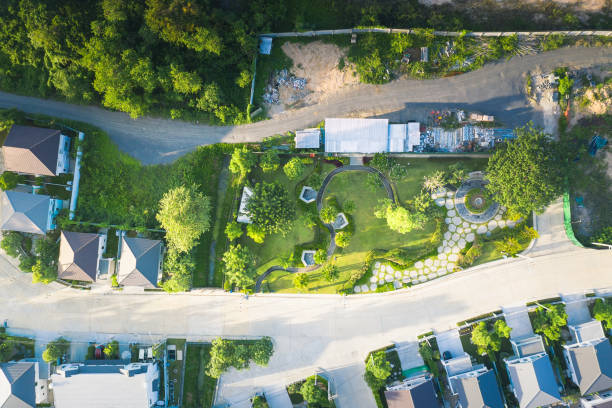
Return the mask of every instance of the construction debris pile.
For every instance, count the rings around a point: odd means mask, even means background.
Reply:
[[[272,77],[267,86],[263,98],[264,102],[270,104],[280,104],[280,92],[279,88],[283,87],[292,88],[296,90],[304,90],[308,81],[304,78],[297,77],[285,69],[279,71]],[[306,92],[299,92],[292,96],[293,101],[303,98],[306,94]]]
[[[466,114],[463,110],[452,111],[447,110],[443,111],[432,111],[425,130],[421,134],[421,144],[413,150],[419,152],[462,152],[485,151],[493,147],[496,143],[515,138],[514,131],[510,129],[494,127],[494,117],[477,113]]]

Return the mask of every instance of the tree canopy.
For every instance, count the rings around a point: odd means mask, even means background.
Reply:
[[[261,169],[265,172],[272,172],[278,169],[280,163],[280,159],[277,150],[271,149],[265,152],[260,158],[260,165]]]
[[[232,283],[239,287],[244,288],[251,286],[255,283],[256,270],[254,257],[247,248],[239,244],[230,246],[223,256],[223,260],[225,267],[225,274],[227,279]]]
[[[301,272],[303,273],[298,273],[294,275],[293,281],[293,285],[298,289],[303,291],[307,291],[308,289],[308,284],[310,280],[308,274]]]
[[[272,183],[262,182],[255,185],[253,189],[253,194],[248,201],[247,208],[252,223],[262,228],[267,234],[280,233],[284,234],[291,230],[294,217],[295,217],[295,207],[290,199],[287,189],[277,182]]]
[[[382,204],[377,208],[374,214],[378,218],[382,218],[386,219],[389,228],[402,234],[405,234],[415,229],[423,229],[425,225],[426,219],[425,215],[416,211],[411,212],[406,208],[392,203],[389,199],[383,200]]]
[[[532,324],[534,332],[543,334],[546,338],[552,341],[556,341],[560,339],[561,335],[561,328],[567,324],[567,314],[565,310],[565,306],[562,304],[556,304],[552,305],[548,304],[547,305],[541,306],[537,308],[533,317],[532,318]]]
[[[481,322],[472,330],[471,341],[478,348],[478,352],[482,354],[500,351],[503,338],[509,338],[511,330],[503,320],[496,320],[491,330],[486,322]]]
[[[516,129],[517,139],[510,141],[503,147],[496,151],[490,156],[487,168],[487,177],[490,182],[486,187],[498,202],[514,212],[525,216],[534,211],[540,212],[562,192],[564,180],[564,167],[556,144],[540,129],[536,128],[531,124],[524,127]]]
[[[184,186],[179,186],[166,192],[160,202],[160,207],[157,218],[161,225],[166,231],[166,238],[170,246],[174,247],[181,252],[189,252],[195,245],[199,237],[210,228],[210,202],[209,198],[192,188]]]
[[[46,348],[43,352],[42,356],[43,360],[47,362],[51,362],[55,361],[59,358],[68,353],[70,346],[70,342],[61,337],[57,339],[48,343]]]
[[[322,267],[322,273],[326,281],[331,282],[336,281],[339,277],[339,271],[338,267],[334,264],[332,263],[328,263]]]
[[[371,354],[366,363],[364,379],[373,390],[377,390],[381,388],[391,373],[391,364],[387,359],[385,351],[378,351]]]
[[[165,273],[167,277],[161,285],[166,292],[177,292],[188,291],[192,285],[192,278],[195,267],[195,263],[192,252],[182,253],[172,247],[170,247],[165,257],[163,265]]]
[[[315,375],[307,378],[300,388],[300,393],[304,398],[304,400],[309,404],[328,405],[328,399],[327,390],[322,388],[322,381],[319,379],[318,383],[315,383]]]
[[[208,375],[214,378],[219,378],[225,371],[231,367],[241,370],[249,367],[250,360],[253,360],[256,364],[264,366],[268,364],[269,360],[273,353],[273,346],[271,338],[267,337],[254,341],[234,341],[217,338],[212,341],[212,347],[210,353],[210,359],[206,371]]]
[[[283,170],[288,178],[292,180],[296,179],[302,175],[305,167],[303,163],[299,157],[293,157],[284,165]]]
[[[249,150],[245,145],[241,147],[235,148],[232,154],[229,166],[230,171],[235,174],[239,174],[242,179],[247,176],[256,164],[256,158],[253,152]]]
[[[612,329],[612,300],[608,299],[597,299],[593,307],[593,314],[594,318],[600,321],[604,324],[605,328],[609,330]]]

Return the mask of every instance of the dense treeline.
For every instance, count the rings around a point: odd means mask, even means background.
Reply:
[[[107,107],[127,112],[134,117],[152,112],[181,117],[198,113],[228,123],[244,120],[248,101],[252,62],[256,51],[256,33],[273,29],[273,23],[284,16],[283,0],[236,1],[228,8],[213,7],[207,1],[189,0],[101,0],[97,2],[74,0],[5,0],[0,3],[0,87],[5,90],[37,95],[62,97],[75,102],[100,103]]]
[[[432,7],[422,5],[416,0],[239,0],[232,1],[211,0],[2,0],[0,4],[0,89],[37,96],[62,98],[74,102],[97,104],[126,112],[135,117],[149,113],[179,118],[212,120],[222,123],[246,122],[253,60],[257,47],[256,34],[260,32],[349,27],[360,25],[381,25],[399,27],[429,27],[455,30],[550,29],[555,28],[610,27],[610,9],[580,20],[570,8],[550,2],[528,6],[517,3],[511,11],[485,0],[477,12],[458,3]],[[538,22],[532,16],[537,12],[541,17]]]

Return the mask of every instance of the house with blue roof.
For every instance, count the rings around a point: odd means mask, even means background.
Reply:
[[[553,406],[561,402],[559,389],[549,357],[545,350],[541,335],[532,335],[521,338],[510,339],[515,355],[511,357],[504,359],[512,390],[519,403],[520,408],[536,408]]]
[[[35,390],[36,382],[36,370],[35,363],[31,362],[11,362],[0,364],[0,408],[32,408],[36,406],[36,394]]]
[[[0,193],[0,230],[8,230],[43,235],[49,231],[55,229],[55,219],[63,205],[62,200],[54,199],[47,195],[33,194],[15,191],[4,191]]]

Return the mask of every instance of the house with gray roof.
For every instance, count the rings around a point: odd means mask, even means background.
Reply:
[[[548,354],[543,350],[543,346],[537,345],[533,338],[538,337],[541,344],[541,336],[531,336],[523,345],[519,342],[513,345],[515,352],[519,350],[520,354],[504,359],[513,392],[519,403],[520,408],[530,408],[547,407],[561,402],[558,386]],[[543,351],[530,354],[525,352],[541,348]]]
[[[451,391],[458,399],[457,408],[504,408],[504,404],[497,381],[495,372],[486,368],[482,363],[473,367],[470,356],[466,353],[448,360],[443,360],[442,362],[446,370]]]
[[[4,191],[0,193],[0,230],[5,230],[44,235],[50,230],[56,229],[54,221],[57,214],[62,207],[62,201],[50,197],[46,195],[32,194],[14,191]]]
[[[36,395],[35,390],[36,382],[35,363],[29,362],[10,362],[0,364],[0,408],[27,408],[36,406]]]
[[[12,171],[17,173],[37,175],[56,176],[62,173],[68,173],[70,168],[69,152],[70,148],[70,138],[62,134],[60,130],[27,126],[13,125],[2,147],[5,170]]]
[[[92,233],[85,233],[66,231],[62,231],[60,239],[60,247],[58,267],[58,278],[68,280],[73,280],[87,282],[92,282],[96,281],[99,271],[100,260],[104,251],[106,242],[106,236]]]
[[[612,390],[612,347],[609,340],[605,336],[601,323],[594,319],[579,325],[570,326],[570,332],[572,332],[575,343],[564,345],[564,356],[567,364],[568,370],[573,382],[579,387],[582,395],[587,395],[608,390]]]
[[[407,379],[397,385],[388,387],[384,393],[388,408],[439,408],[440,406],[431,377],[427,374]]]
[[[137,286],[147,288],[155,288],[161,277],[162,242],[158,240],[152,240],[141,238],[132,238],[124,237],[122,240],[117,280],[120,285],[129,286]]]

